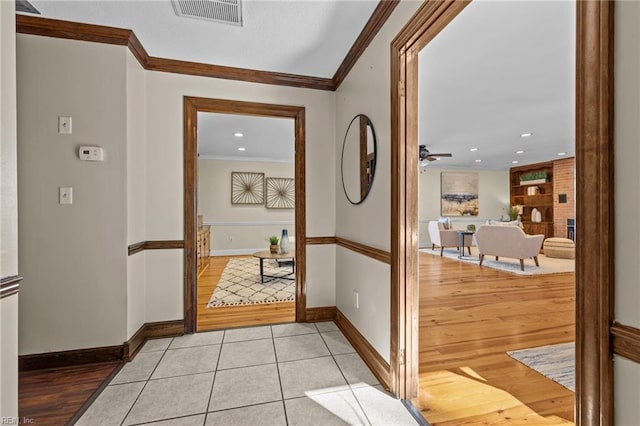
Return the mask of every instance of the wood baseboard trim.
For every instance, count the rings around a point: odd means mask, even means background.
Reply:
[[[319,237],[307,237],[305,240],[307,245],[317,245],[336,244],[336,237],[334,236],[323,236]]]
[[[37,354],[23,355],[18,357],[19,371],[23,371],[63,367],[94,363],[107,362],[121,362],[123,359],[123,345],[110,346],[62,351]]]
[[[336,237],[336,244],[340,246],[387,264],[391,264],[391,253],[383,250],[368,246],[364,244],[349,240],[345,238],[340,237]]]
[[[390,389],[390,382],[391,374],[390,366],[339,309],[336,308],[336,324],[358,353],[379,381],[386,389]]]
[[[163,338],[180,336],[184,334],[184,320],[174,320],[172,321],[164,321],[160,322],[146,323],[127,341],[123,345],[124,349],[123,354],[123,359],[126,361],[133,359],[139,350],[147,340],[158,338]]]
[[[0,279],[0,299],[14,295],[19,293],[20,285],[23,277],[15,275],[16,276],[10,276]]]
[[[306,311],[305,322],[314,322],[335,321],[337,314],[337,308],[334,306],[328,306],[326,307],[321,307],[307,308]]]
[[[145,324],[127,341],[120,345],[81,349],[19,356],[19,370],[23,371],[72,366],[86,364],[106,362],[115,362],[130,361],[146,341],[153,338],[172,337],[184,335],[184,320],[175,320],[150,323]]]
[[[623,325],[619,323],[614,323],[611,327],[611,338],[613,350],[614,353],[629,359],[637,363],[640,363],[640,329],[630,326]]]
[[[149,241],[144,241],[132,244],[128,246],[128,255],[130,256],[145,250],[177,249],[184,249],[184,240],[153,240]]]

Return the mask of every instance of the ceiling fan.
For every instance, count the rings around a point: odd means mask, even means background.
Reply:
[[[438,157],[452,157],[452,153],[431,153],[426,147],[426,145],[419,145],[419,159],[421,163],[425,160],[430,161],[434,161],[438,159]]]

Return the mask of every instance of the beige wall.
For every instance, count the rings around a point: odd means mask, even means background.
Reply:
[[[20,256],[20,272],[26,282],[20,296],[20,354],[26,354],[121,344],[126,340],[127,308],[126,280],[127,252],[126,174],[127,167],[126,88],[126,49],[116,46],[25,35],[17,35],[18,103],[18,157]],[[78,145],[101,145],[105,150],[105,162],[79,161]],[[73,135],[57,134],[57,120],[60,115],[73,116]],[[73,205],[58,205],[58,189],[61,185],[73,187]]]
[[[390,43],[421,3],[412,1],[402,1],[366,50],[336,93],[336,131],[335,135],[336,167],[336,235],[384,250],[390,250]],[[390,307],[389,303],[390,281],[390,266],[355,253],[349,255],[354,261],[346,265],[342,253],[346,250],[337,248],[336,293],[337,305],[348,318],[387,361],[390,347]],[[354,206],[349,203],[343,192],[340,176],[340,155],[344,134],[352,118],[359,113],[366,114],[372,121],[377,139],[377,167],[373,184],[368,197],[362,204]],[[360,309],[348,308],[353,305],[353,290],[356,285],[360,290]],[[361,269],[378,273],[364,275]]]
[[[198,159],[198,213],[203,215],[204,223],[211,225],[211,243],[212,254],[217,255],[247,253],[254,252],[258,249],[265,249],[269,244],[268,237],[273,235],[280,236],[282,229],[287,229],[290,236],[295,235],[295,214],[293,209],[266,209],[265,204],[259,205],[231,205],[231,173],[235,171],[264,173],[265,177],[275,177],[294,178],[294,163],[230,161]]]
[[[127,244],[131,245],[145,240],[146,207],[145,203],[146,183],[145,163],[146,151],[146,127],[145,114],[146,106],[145,93],[145,80],[146,72],[138,62],[131,52],[126,50],[126,100],[127,104],[126,113],[127,157]],[[145,322],[146,257],[144,251],[127,257],[127,338],[133,335]]]
[[[629,326],[640,327],[640,288],[637,278],[640,274],[640,264],[637,260],[637,254],[640,250],[640,225],[637,218],[640,213],[640,199],[637,194],[640,183],[640,171],[638,167],[640,160],[640,123],[638,119],[640,112],[640,3],[633,1],[616,2],[615,35],[615,77],[616,81],[615,98],[615,217],[615,250],[616,254],[615,265],[615,316],[617,321]],[[615,407],[616,425],[625,426],[637,425],[640,418],[640,406],[637,402],[640,394],[640,365],[617,356],[614,363],[615,373]]]
[[[479,216],[451,217],[452,225],[457,229],[465,229],[467,224],[474,224],[478,226],[485,223],[487,219],[498,219],[502,216],[508,219],[509,193],[509,171],[498,171],[488,170],[476,171],[470,170],[478,173]],[[430,246],[431,242],[428,233],[428,221],[438,219],[441,215],[441,172],[459,172],[465,170],[437,168],[429,166],[419,176],[419,212],[420,228],[419,235],[421,247]]]
[[[161,239],[182,239],[183,235],[183,154],[183,96],[193,96],[300,106],[304,106],[306,110],[306,177],[307,236],[335,235],[335,143],[335,94],[331,92],[266,85],[156,72],[148,72],[146,76],[147,124],[147,148],[146,179],[148,183],[146,197],[147,219],[146,228],[148,240]],[[163,268],[167,274],[155,278],[153,286],[147,286],[147,303],[151,305],[170,303],[167,312],[178,313],[182,308],[182,258],[163,264],[161,251],[148,251],[147,256],[147,282],[151,283],[150,274],[157,268]],[[310,255],[307,262],[308,269],[318,276],[308,276],[308,284],[313,283],[324,301],[335,291],[334,278],[331,273],[335,259],[322,259],[331,262],[328,268],[315,267],[315,263],[321,259]],[[308,306],[316,306],[317,301],[310,295],[308,299]],[[165,312],[164,317],[155,320],[169,320],[177,318]],[[178,295],[169,301],[161,300],[167,295]]]
[[[1,163],[0,234],[0,278],[18,275],[17,224],[17,191],[16,124],[16,52],[14,27],[15,5],[14,1],[1,1],[0,6],[0,159]],[[16,417],[18,413],[18,371],[17,367],[18,347],[18,295],[13,295],[0,300],[0,417]]]

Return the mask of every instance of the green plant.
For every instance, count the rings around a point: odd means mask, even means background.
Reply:
[[[548,177],[548,173],[545,171],[538,171],[536,172],[531,172],[520,175],[520,181],[529,181],[533,180],[544,179],[546,180]]]
[[[518,207],[514,206],[510,206],[508,210],[508,215],[509,217],[512,221],[517,219],[520,212],[520,210]]]
[[[271,245],[277,245],[279,240],[280,239],[276,236],[272,236],[268,238]]]

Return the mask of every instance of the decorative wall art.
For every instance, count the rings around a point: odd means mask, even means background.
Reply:
[[[463,215],[477,216],[479,212],[478,207],[479,203],[478,192],[478,173],[446,172],[441,172],[441,216],[465,216]]]
[[[231,172],[231,205],[259,205],[264,204],[264,173],[240,172]]]
[[[268,178],[266,180],[266,207],[270,209],[293,209],[295,206],[295,181],[291,178]]]

